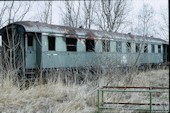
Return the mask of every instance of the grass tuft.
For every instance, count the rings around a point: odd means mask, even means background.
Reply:
[[[2,73],[0,76],[0,112],[15,113],[25,113],[23,112],[32,113],[34,112],[39,113],[93,113],[97,111],[97,89],[101,87],[106,85],[111,86],[154,86],[169,87],[169,70],[156,70],[145,72],[125,74],[126,75],[116,74],[107,73],[101,76],[94,80],[87,80],[81,83],[77,83],[76,84],[77,80],[71,82],[67,78],[67,83],[62,81],[61,77],[63,73],[59,73],[60,77],[58,75],[56,80],[48,78],[46,84],[38,83],[38,82],[30,86],[26,89],[20,90],[17,79],[15,79],[15,74],[12,70],[6,73]],[[107,94],[106,101],[112,101],[121,100],[129,102],[129,101],[138,102],[145,102],[148,94],[124,94],[120,95],[116,94]],[[156,94],[160,99],[156,98],[155,102],[160,102],[169,105],[168,98],[169,100],[169,95],[165,94]],[[165,109],[169,108],[166,106],[161,106]],[[88,72],[86,75],[88,76]],[[123,113],[123,108],[122,111]],[[110,111],[113,112],[115,111]]]

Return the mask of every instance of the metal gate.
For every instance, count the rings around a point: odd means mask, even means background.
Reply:
[[[158,93],[167,93],[169,92],[169,88],[167,87],[115,87],[109,86],[105,86],[99,89],[98,90],[98,113],[104,110],[109,109],[115,109],[115,107],[111,105],[122,105],[131,106],[127,108],[122,107],[121,109],[127,110],[144,111],[149,111],[150,113],[154,111],[165,112],[169,112],[169,108],[167,109],[161,109],[157,106],[169,106],[169,104],[167,104],[153,103],[154,96],[153,95],[153,94]],[[126,102],[105,102],[104,97],[107,97],[106,93],[137,93],[137,92],[140,93],[148,93],[149,95],[149,100],[147,101],[150,101],[146,103],[142,103]],[[157,107],[159,108],[154,108]],[[137,106],[139,107],[136,107]]]

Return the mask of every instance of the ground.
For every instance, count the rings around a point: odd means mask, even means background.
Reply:
[[[98,79],[94,81],[87,81],[81,84],[71,83],[64,83],[60,81],[55,82],[52,80],[44,84],[37,85],[31,86],[27,89],[20,90],[17,86],[12,83],[10,78],[8,77],[4,79],[0,78],[0,112],[7,113],[93,113],[97,112],[97,90],[101,87],[106,85],[113,86],[144,86],[165,87],[169,87],[169,69],[158,69],[160,70],[155,70],[144,72],[133,73],[125,75],[109,75],[103,76]],[[141,102],[145,102],[145,98],[146,94],[131,94],[123,96],[123,100],[128,100]],[[165,103],[169,106],[169,94],[160,94],[155,96],[160,97],[155,99],[155,102]],[[104,99],[109,100],[113,100],[113,95],[109,95]],[[168,109],[166,105],[164,109]]]

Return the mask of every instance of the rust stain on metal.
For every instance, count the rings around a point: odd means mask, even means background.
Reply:
[[[106,36],[106,35],[110,38],[115,38],[115,36],[124,37],[122,38],[127,37],[129,37],[129,34],[123,33],[111,32],[95,30],[89,29],[85,29],[72,27],[57,25],[53,25],[45,23],[41,23],[37,21],[36,22],[30,21],[18,21],[20,22],[15,22],[11,24],[17,24],[23,26],[25,28],[26,32],[38,32],[43,33],[41,32],[48,33],[60,33],[65,34],[66,32],[64,31],[68,31],[68,33],[73,33],[73,34],[77,33],[81,33],[88,36],[86,37],[89,39],[93,39]],[[152,37],[148,37],[148,36],[144,39],[148,40],[153,39],[151,40],[162,41],[166,42],[163,40],[158,38]],[[130,34],[132,35],[130,36],[135,38],[133,39],[143,39],[143,36],[135,35]]]
[[[77,38],[77,36],[75,35],[69,35],[68,38]]]
[[[116,103],[115,101],[115,103],[111,102],[104,102],[104,104],[120,104],[133,105],[150,105],[150,103],[131,103],[119,102]],[[167,105],[165,104],[160,104],[154,103],[152,105],[156,106]]]
[[[65,34],[67,38],[78,38],[76,34],[76,31],[72,28],[68,28],[70,29],[65,29],[67,32]]]
[[[130,86],[125,87],[121,86],[103,86],[102,89],[105,88],[114,88],[127,89],[133,88],[134,89],[169,89],[169,87],[144,87]]]
[[[94,40],[96,36],[94,34],[91,30],[89,33],[88,31],[86,35],[87,39],[89,39]]]

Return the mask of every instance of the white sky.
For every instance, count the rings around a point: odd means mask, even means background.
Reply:
[[[157,14],[159,13],[161,8],[168,8],[168,0],[132,0],[132,12],[134,15],[138,15],[137,14],[142,7],[144,3],[146,3],[152,6],[155,11],[156,15]],[[52,23],[55,24],[59,24],[57,25],[61,24],[61,18],[60,13],[62,12],[60,12],[58,7],[61,7],[62,6],[62,2],[64,1],[52,1],[54,2],[53,7],[53,16]],[[35,6],[29,14],[25,19],[27,18],[28,20],[32,19],[36,19],[37,18],[31,16],[35,15],[35,11],[42,10],[39,8],[41,8],[44,6],[40,4],[44,2],[45,1],[38,1],[37,3],[33,3],[34,7]],[[42,6],[37,8],[38,7],[35,7],[38,5],[38,6]]]
[[[167,8],[168,9],[168,0],[132,0],[131,9],[132,7],[131,18],[136,18],[136,15],[137,17],[139,11],[142,7],[144,3],[146,3],[153,7],[154,11],[155,9],[156,17],[159,18],[161,9],[163,8]],[[29,13],[28,13],[24,19],[25,20],[29,20],[27,21],[35,20],[36,22],[37,17],[34,15],[37,15],[39,10],[40,12],[41,10],[44,6],[41,4],[45,2],[43,1],[32,1],[32,4],[33,6]],[[52,24],[62,25],[61,24],[61,15],[60,17],[61,11],[59,9],[59,5],[61,8],[63,1],[52,1],[54,2],[53,7],[53,13]],[[0,7],[2,6],[2,2],[4,1],[0,1]],[[36,6],[41,6],[39,7]],[[168,10],[166,11],[168,12]],[[169,15],[168,16],[169,18]]]
[[[132,12],[131,12],[133,15],[133,17],[136,16],[139,11],[142,7],[144,3],[146,3],[152,6],[156,13],[157,14],[159,13],[161,8],[167,8],[168,10],[168,0],[132,0],[132,3],[130,7],[132,7]],[[29,13],[28,13],[24,19],[25,20],[36,20],[36,16],[34,15],[38,14],[38,11],[42,11],[41,10],[44,6],[41,4],[45,2],[43,1],[32,1],[32,6],[33,6]],[[61,20],[60,22],[61,18],[59,8],[60,7],[62,6],[63,1],[52,1],[54,2],[53,7],[53,16],[52,23],[55,24],[59,24],[57,25],[61,24]],[[1,2],[3,2],[4,1],[0,1],[0,2],[0,8],[2,4]],[[83,4],[83,1],[82,2]]]
[[[133,0],[133,5],[132,3],[133,7],[133,11],[136,15],[142,7],[143,4],[148,4],[154,8],[152,9],[154,9],[156,14],[160,13],[160,10],[163,8],[167,8],[168,10],[168,0]]]

